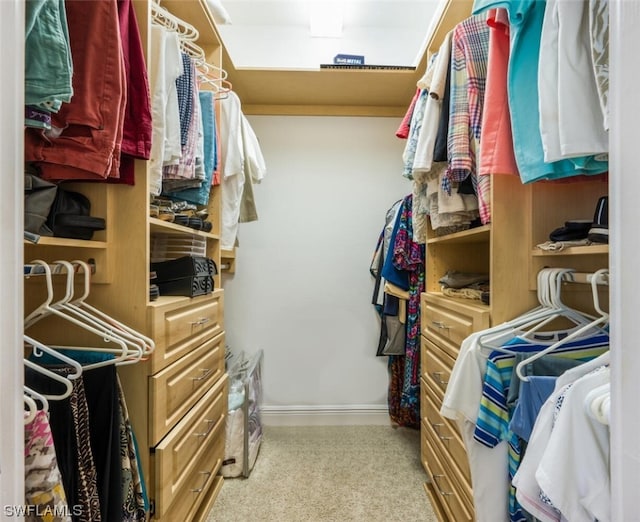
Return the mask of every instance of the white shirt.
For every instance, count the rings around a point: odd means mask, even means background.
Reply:
[[[222,99],[220,105],[221,109],[220,114],[221,158],[222,212],[221,249],[234,249],[237,233],[243,187],[245,182],[244,165],[245,161],[242,137],[241,120],[242,116],[241,103],[237,95],[232,90],[226,98]]]
[[[421,171],[426,172],[430,171],[432,167],[434,150],[440,117],[443,97],[446,84],[447,72],[450,66],[451,56],[451,41],[452,33],[449,32],[440,47],[432,69],[431,76],[427,82],[420,83],[419,86],[430,91],[426,103],[422,125],[418,139],[412,169],[414,174]]]
[[[162,187],[162,167],[166,160],[174,161],[181,156],[180,129],[178,102],[175,81],[183,72],[183,68],[178,37],[176,33],[167,30],[163,27],[152,24],[151,29],[151,46],[154,50],[149,72],[152,116],[153,123],[149,170],[149,192],[154,195],[160,195]]]
[[[588,4],[571,0],[548,0],[545,9],[540,46],[538,79],[539,101],[539,123],[545,162],[554,162],[562,159],[608,153],[608,135],[604,128],[598,92],[594,76],[591,49],[591,38],[589,26]]]
[[[577,380],[566,392],[543,456],[539,463],[535,476],[541,488],[566,519],[572,522],[607,522],[611,520],[610,477],[609,472],[609,428],[588,415],[585,409],[585,398],[592,389],[610,381],[610,367],[602,367]]]
[[[508,447],[505,440],[493,448],[488,448],[473,439],[489,350],[482,351],[477,343],[479,336],[489,330],[472,334],[463,341],[448,383],[440,413],[444,416],[456,420],[463,437],[471,471],[475,513],[477,522],[503,522],[509,520],[508,503],[509,480],[508,475]],[[507,333],[505,338],[496,342],[501,343],[513,337],[513,333]]]
[[[552,394],[543,405],[538,414],[526,451],[516,474],[513,479],[513,484],[516,488],[516,498],[524,509],[543,522],[556,522],[564,519],[559,512],[555,511],[547,504],[540,500],[540,486],[536,480],[535,473],[547,447],[551,434],[553,422],[553,414],[556,401],[559,395],[564,392],[565,387],[596,368],[604,364],[608,364],[610,359],[610,353],[606,352],[600,357],[571,369],[559,376]]]

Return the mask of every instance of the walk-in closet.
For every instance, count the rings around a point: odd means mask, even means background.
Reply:
[[[600,0],[353,0],[321,2],[296,0],[5,0],[0,3],[1,66],[4,73],[0,151],[6,184],[0,196],[0,285],[2,289],[0,389],[0,520],[222,522],[247,520],[371,522],[636,521],[640,463],[637,440],[640,359],[634,346],[640,337],[637,226],[640,216],[635,136],[640,107],[637,99],[640,4]]]

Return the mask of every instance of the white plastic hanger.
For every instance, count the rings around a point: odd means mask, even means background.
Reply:
[[[49,403],[47,398],[43,395],[37,392],[28,386],[23,387],[25,395],[31,397],[34,401],[39,400],[42,406],[40,409],[46,413],[48,413],[49,409]]]
[[[481,348],[513,354],[513,350],[491,344],[499,339],[504,339],[505,334],[511,331],[519,337],[527,337],[538,331],[547,324],[561,316],[565,313],[565,308],[557,306],[552,297],[555,288],[554,281],[559,269],[546,268],[539,271],[537,275],[537,294],[539,305],[535,308],[513,319],[495,327],[487,330],[478,338],[478,343]],[[581,318],[583,323],[585,319]]]
[[[64,385],[65,387],[65,392],[57,395],[41,394],[49,400],[61,400],[70,396],[73,390],[73,384],[69,379],[37,364],[27,359],[23,359],[24,365],[39,373],[40,373]]]
[[[610,424],[610,383],[606,383],[591,390],[586,396],[584,400],[584,404],[585,412],[592,418],[603,424]]]
[[[530,338],[544,326],[561,317],[571,320],[576,326],[572,329],[562,331],[569,335],[593,321],[594,317],[569,307],[562,302],[560,298],[562,280],[576,270],[564,268],[547,268],[539,271],[537,277],[537,293],[539,306],[524,314],[493,329],[488,330],[479,337],[479,345],[484,348],[510,354],[516,353],[507,347],[493,346],[492,342],[504,338],[504,334],[512,330],[515,336],[525,339]],[[597,324],[591,326],[597,329]]]
[[[42,260],[34,260],[30,263],[42,266],[44,270],[47,292],[47,297],[45,301],[30,314],[27,317],[24,322],[25,329],[41,319],[53,315],[68,321],[77,326],[93,333],[101,338],[106,342],[112,342],[120,347],[118,348],[91,347],[64,347],[65,349],[109,353],[116,355],[113,359],[83,365],[83,369],[90,369],[120,363],[129,363],[138,361],[142,354],[141,350],[135,351],[130,350],[122,339],[114,335],[103,329],[99,329],[64,312],[56,307],[52,306],[53,296],[53,285],[50,265]],[[65,300],[69,292],[68,289],[65,297],[61,302]]]
[[[526,365],[554,351],[568,342],[593,329],[607,323],[609,319],[609,314],[602,310],[600,306],[597,286],[603,275],[608,273],[608,269],[602,269],[595,272],[591,279],[592,296],[594,308],[600,315],[600,316],[580,327],[572,331],[570,334],[546,348],[533,354],[519,363],[516,367],[516,371],[519,378],[524,381],[529,381],[528,377],[523,374],[523,370]]]
[[[38,411],[38,407],[33,398],[26,394],[24,394],[23,398],[26,409],[26,413],[24,417],[24,424],[26,425],[30,423],[34,420],[36,416]]]
[[[73,260],[71,264],[81,267],[83,272],[84,291],[81,296],[67,303],[67,308],[91,317],[109,331],[117,334],[124,338],[137,343],[141,348],[143,357],[150,355],[155,349],[155,342],[149,337],[121,322],[99,309],[92,306],[84,301],[88,298],[90,291],[91,268],[87,262],[80,260]]]
[[[39,357],[42,351],[49,354],[58,359],[67,365],[72,367],[75,371],[67,375],[67,379],[73,380],[79,378],[82,374],[83,370],[81,364],[52,348],[26,335],[23,336],[25,342],[33,347],[32,351],[34,356]]]

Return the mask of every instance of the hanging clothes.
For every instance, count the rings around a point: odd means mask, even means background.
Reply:
[[[477,176],[477,163],[480,146],[481,129],[487,68],[489,33],[485,15],[475,15],[458,24],[454,29],[452,40],[452,60],[450,86],[450,114],[448,136],[448,169],[442,186],[447,192],[451,191],[452,183],[461,182],[468,178],[472,181],[474,191],[478,197],[480,218],[483,224],[491,222],[490,195],[491,179]]]
[[[209,91],[200,91],[199,95],[202,118],[203,144],[203,162],[204,178],[198,187],[175,191],[171,191],[167,195],[173,199],[182,200],[201,205],[207,205],[209,200],[211,187],[213,183],[213,178],[217,154],[216,150],[217,146],[215,123],[216,117],[214,112],[215,108],[213,93]]]
[[[393,267],[397,270],[406,273],[409,297],[407,304],[405,347],[405,356],[389,356],[390,381],[388,399],[390,418],[398,424],[406,427],[420,428],[420,295],[424,290],[425,274],[424,269],[425,255],[424,246],[413,241],[412,220],[412,195],[408,195],[403,200],[397,216],[397,230],[390,243]]]
[[[120,173],[119,178],[108,178],[107,181],[135,185],[135,163],[134,158],[148,160],[150,156],[152,132],[151,103],[149,81],[140,34],[134,7],[132,0],[118,0],[118,13],[126,81],[126,104],[124,116],[121,149]]]
[[[70,103],[64,103],[58,112],[52,114],[51,131],[27,128],[25,134],[25,159],[39,164],[44,180],[104,180],[108,177],[119,178],[120,153],[126,97],[126,82],[116,0],[107,0],[99,2],[65,2],[73,67],[73,96]]]
[[[510,114],[508,102],[507,82],[510,45],[509,24],[508,13],[503,9],[491,9],[488,13],[487,20],[490,30],[489,38],[488,61],[485,97],[482,121],[482,135],[479,162],[479,175],[508,174],[519,175],[514,153]]]
[[[488,359],[474,435],[474,439],[479,443],[491,448],[495,447],[502,441],[508,441],[508,473],[510,481],[516,474],[521,458],[523,446],[520,439],[508,428],[513,414],[507,404],[511,381],[511,377],[515,362],[516,352],[527,353],[539,351],[551,345],[554,341],[529,340],[516,337],[502,346],[514,353],[509,354],[499,351],[491,353]],[[609,349],[609,334],[587,336],[567,343],[553,351],[553,357],[563,357],[584,362],[594,359]],[[517,501],[514,486],[509,486],[509,519],[513,522],[526,522],[526,517]],[[545,338],[549,335],[545,331]]]
[[[25,461],[25,501],[28,506],[33,506],[33,510],[24,519],[30,522],[45,520],[53,522],[71,522],[70,514],[71,510],[68,504],[58,464],[50,426],[46,411],[39,410],[32,421],[25,426],[25,443],[24,447]]]
[[[553,392],[540,410],[522,461],[513,480],[518,501],[531,514],[542,521],[579,520],[610,520],[610,503],[609,450],[608,427],[600,424],[585,413],[584,399],[587,391],[609,379],[606,367],[610,361],[610,353],[606,352],[601,356],[567,371],[557,378]],[[545,476],[538,476],[538,468],[542,466],[541,471],[546,470]],[[542,491],[539,477],[547,488]],[[575,387],[574,391],[569,394],[569,389]],[[557,438],[551,443],[552,435]],[[559,421],[561,414],[565,419]],[[577,426],[579,432],[574,431]]]
[[[157,25],[151,24],[151,45],[154,49],[153,58],[149,66],[150,86],[152,101],[153,135],[149,166],[149,192],[153,195],[160,195],[162,188],[162,168],[165,163],[177,162],[181,153],[179,129],[179,116],[177,96],[175,92],[177,78],[183,73],[179,39],[177,34]]]
[[[544,152],[539,124],[540,118],[538,104],[533,100],[539,100],[538,79],[542,27],[546,4],[545,0],[475,0],[472,13],[477,14],[492,8],[504,7],[509,14],[511,43],[507,82],[515,158],[522,183],[528,183],[543,179],[557,179],[570,177],[582,174],[587,175],[602,174],[608,170],[608,162],[599,160],[593,156],[566,159],[550,163],[544,161]]]
[[[96,467],[90,442],[89,415],[83,378],[72,380],[73,389],[70,397],[59,401],[50,401],[49,408],[51,432],[69,506],[79,506],[79,513],[73,512],[73,522],[93,522],[102,520]],[[59,394],[60,384],[33,370],[25,368],[25,384],[40,393]],[[63,375],[70,373],[70,369],[61,368],[54,370]]]
[[[144,490],[144,483],[138,463],[138,455],[124,395],[119,379],[116,374],[117,382],[117,390],[120,413],[119,433],[120,437],[120,453],[122,469],[122,494],[123,498],[122,511],[122,522],[130,522],[145,521],[149,503]]]

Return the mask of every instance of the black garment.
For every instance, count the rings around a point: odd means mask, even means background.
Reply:
[[[99,368],[95,368],[87,371],[83,374],[89,414],[90,439],[98,477],[98,491],[103,522],[121,522],[122,518],[123,495],[122,488],[122,468],[120,458],[120,408],[115,365],[109,365]]]
[[[49,400],[49,421],[55,449],[67,501],[73,515],[71,519],[75,522],[95,522],[101,520],[100,507],[97,484],[97,475],[90,442],[89,416],[83,380],[83,376],[73,381],[73,392],[64,400]],[[45,394],[58,395],[64,393],[64,385],[26,366],[25,371],[25,384],[38,392]],[[61,367],[46,367],[62,375],[70,374],[70,369]],[[76,511],[79,506],[80,512]]]

